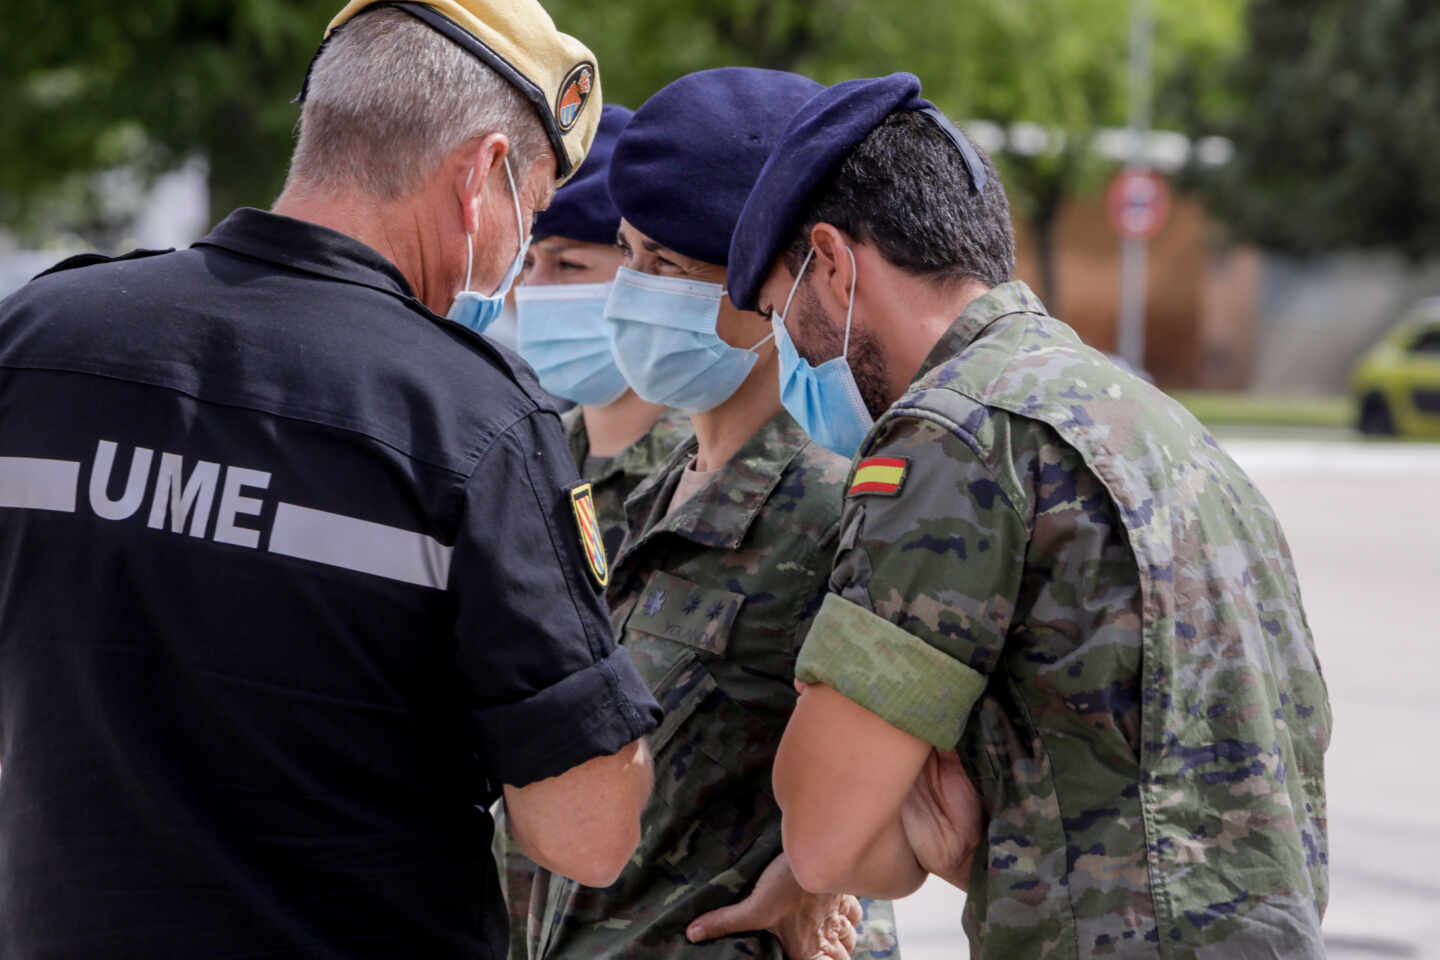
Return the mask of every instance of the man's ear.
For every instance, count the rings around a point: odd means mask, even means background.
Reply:
[[[500,133],[491,133],[482,138],[469,141],[458,148],[450,166],[464,232],[472,236],[480,230],[486,185],[498,173],[502,189],[509,190],[503,166],[510,147],[508,137]]]
[[[850,247],[854,242],[847,234],[830,224],[822,222],[815,225],[811,233],[811,243],[815,252],[810,268],[814,273],[816,289],[823,297],[833,298],[842,312],[849,310],[851,294],[855,275],[855,262]]]

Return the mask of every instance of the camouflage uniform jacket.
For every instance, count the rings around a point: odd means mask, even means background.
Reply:
[[[796,698],[792,683],[799,646],[824,597],[838,535],[846,462],[811,442],[783,411],[758,431],[694,497],[667,517],[671,495],[698,446],[693,438],[676,450],[664,466],[640,485],[626,503],[630,536],[613,566],[609,596],[616,633],[665,708],[665,720],[650,739],[655,768],[654,792],[643,815],[641,845],[615,885],[601,891],[539,871],[532,900],[530,956],[550,960],[592,960],[599,957],[781,958],[777,939],[761,932],[690,946],[683,931],[701,913],[739,901],[781,849],[779,811],[770,785],[774,756]],[[891,905],[871,902],[863,942],[879,949],[856,956],[896,956]]]
[[[679,411],[667,410],[643,437],[617,455],[605,458],[590,458],[589,437],[579,406],[570,409],[561,417],[572,456],[582,479],[592,484],[592,497],[607,556],[613,558],[617,556],[626,531],[624,501],[640,482],[664,463],[671,452],[693,432],[689,418]],[[502,800],[495,808],[496,827],[493,846],[499,866],[510,919],[509,956],[514,960],[525,960],[528,956],[528,931],[531,893],[537,866],[520,851],[509,834]]]
[[[982,797],[989,820],[971,879],[966,921],[974,957],[1312,958],[1324,956],[1319,926],[1327,898],[1327,845],[1322,763],[1331,713],[1286,542],[1267,502],[1205,430],[1171,399],[1086,346],[1017,282],[975,300],[942,337],[907,393],[880,418],[856,457],[831,590],[803,648],[797,675],[824,683],[940,749],[957,748]]]
[[[642,481],[664,463],[677,446],[694,432],[687,415],[668,409],[645,435],[619,454],[605,458],[590,458],[588,435],[580,407],[575,407],[561,416],[573,458],[582,478],[592,484],[592,495],[607,555],[612,559],[617,557],[626,531],[624,501]]]

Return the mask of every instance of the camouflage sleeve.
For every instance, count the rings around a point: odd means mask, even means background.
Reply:
[[[876,457],[904,460],[904,476],[896,491],[860,492],[857,477],[845,502],[841,539],[827,597],[803,645],[795,675],[802,681],[824,683],[903,730],[942,749],[953,748],[1000,655],[1020,585],[1028,533],[1017,503],[1018,483],[1000,483],[967,439],[929,420],[899,416],[873,440],[857,468]]]
[[[498,870],[501,894],[507,905],[509,921],[509,959],[514,960],[528,960],[529,924],[532,890],[539,867],[523,853],[511,832],[503,797],[492,806],[491,813],[494,823],[492,850]]]

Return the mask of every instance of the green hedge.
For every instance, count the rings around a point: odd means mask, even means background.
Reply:
[[[1256,425],[1339,428],[1349,427],[1355,418],[1351,400],[1342,396],[1272,396],[1235,392],[1203,391],[1174,392],[1174,397],[1191,411],[1199,420],[1208,425]]]

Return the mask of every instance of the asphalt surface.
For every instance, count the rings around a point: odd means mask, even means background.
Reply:
[[[1332,435],[1276,439],[1220,432],[1221,440],[1262,489],[1280,518],[1294,553],[1309,621],[1316,640],[1334,711],[1334,734],[1326,762],[1330,822],[1331,896],[1324,928],[1331,958],[1406,958],[1440,960],[1440,445],[1369,443]],[[896,905],[901,949],[904,960],[959,960],[969,953],[960,922],[964,894],[933,878],[918,893]]]

